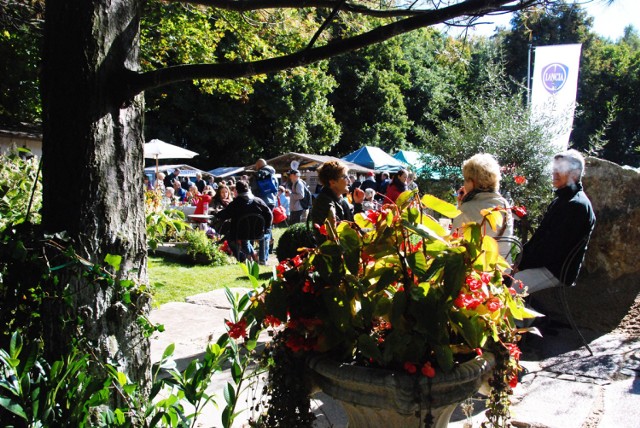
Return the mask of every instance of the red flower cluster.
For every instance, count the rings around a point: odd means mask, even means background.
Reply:
[[[232,255],[232,251],[230,248],[227,240],[224,240],[222,244],[220,246],[220,250],[225,253],[229,255]]]
[[[425,362],[421,369],[421,374],[427,377],[431,378],[435,377],[435,370],[430,362]],[[417,371],[417,367],[414,363],[410,362],[405,362],[403,368],[407,373],[411,374],[415,374]]]
[[[519,361],[521,356],[521,351],[516,343],[507,343],[506,346],[509,351],[510,355],[517,361]]]
[[[311,337],[307,338],[297,335],[291,335],[287,340],[285,344],[290,349],[294,352],[307,351],[314,350],[317,342],[317,337]]]
[[[521,175],[515,175],[514,178],[514,182],[519,185],[522,185],[527,183],[527,178]]]
[[[427,377],[431,378],[435,377],[435,370],[432,366],[430,362],[426,362],[423,366],[421,370],[422,374]]]
[[[264,321],[265,325],[274,327],[278,327],[281,323],[281,322],[277,317],[270,315],[266,315]]]
[[[377,211],[371,210],[369,210],[365,213],[368,220],[370,222],[375,224],[377,222],[378,218],[379,215]]]
[[[327,236],[326,225],[323,224],[321,227],[319,224],[314,224],[314,226],[318,231],[321,234],[325,236]]]
[[[470,292],[466,292],[461,290],[458,296],[454,301],[454,305],[459,308],[463,308],[471,310],[475,309],[489,298],[483,287],[489,284],[492,278],[493,274],[488,272],[483,272],[479,275],[470,275],[466,277],[465,282]],[[498,298],[493,297],[489,301],[495,309],[488,308],[491,311],[496,310],[502,307],[501,303]],[[496,305],[501,305],[497,307]]]
[[[406,371],[410,374],[412,374],[416,373],[417,369],[416,365],[410,362],[405,362],[403,367],[405,371]]]
[[[313,285],[309,279],[305,280],[302,290],[305,293],[313,293],[314,291]]]
[[[235,323],[230,321],[226,321],[226,325],[230,328],[229,329],[228,333],[231,338],[236,339],[247,336],[246,327],[247,329],[247,321],[243,318],[239,322]]]
[[[459,308],[463,308],[467,309],[472,310],[478,307],[485,300],[486,296],[483,292],[475,292],[471,294],[461,292],[458,296],[454,301],[454,305]]]
[[[486,306],[489,311],[494,312],[498,310],[503,307],[502,303],[499,298],[495,297],[491,297],[486,303]]]

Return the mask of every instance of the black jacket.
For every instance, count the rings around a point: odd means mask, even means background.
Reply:
[[[231,201],[228,206],[216,214],[217,218],[222,220],[231,219],[230,231],[227,238],[232,239],[236,239],[236,235],[237,227],[236,222],[242,215],[252,213],[257,213],[262,215],[265,221],[265,232],[272,226],[273,216],[270,208],[259,198],[252,195],[250,198],[244,196],[240,196]]]
[[[355,204],[353,209],[344,197],[336,197],[332,190],[328,187],[324,187],[314,201],[310,215],[313,224],[323,225],[328,215],[330,209],[333,207],[335,211],[337,220],[342,220],[353,221],[354,217],[354,213],[362,212],[362,204]]]
[[[554,276],[568,285],[572,285],[576,278],[583,260],[589,237],[595,225],[596,220],[590,200],[582,190],[582,186],[579,182],[555,191],[556,197],[549,206],[538,228],[532,237],[524,246],[523,257],[519,266],[519,271],[531,268],[546,267]],[[583,244],[576,255],[565,269],[565,275],[562,275],[562,267],[570,252],[582,241]]]

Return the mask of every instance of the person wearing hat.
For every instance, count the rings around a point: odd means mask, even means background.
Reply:
[[[375,180],[374,174],[373,170],[366,173],[366,178],[360,186],[360,187],[364,192],[368,189],[372,189],[376,191],[378,186]]]
[[[290,212],[289,223],[292,224],[299,223],[305,219],[306,219],[308,213],[308,209],[304,209],[301,204],[305,194],[305,185],[300,179],[300,171],[296,169],[293,169],[288,172],[289,180],[286,184],[286,188],[290,190]]]

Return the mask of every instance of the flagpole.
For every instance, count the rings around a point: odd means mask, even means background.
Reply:
[[[532,50],[533,48],[531,43],[529,43],[528,46],[528,53],[527,74],[527,108],[531,108],[531,58]]]

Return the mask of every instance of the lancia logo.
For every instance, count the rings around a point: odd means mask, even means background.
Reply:
[[[560,63],[552,63],[542,68],[542,82],[544,87],[549,93],[554,94],[560,91],[564,86],[567,80],[569,68],[565,65]]]

